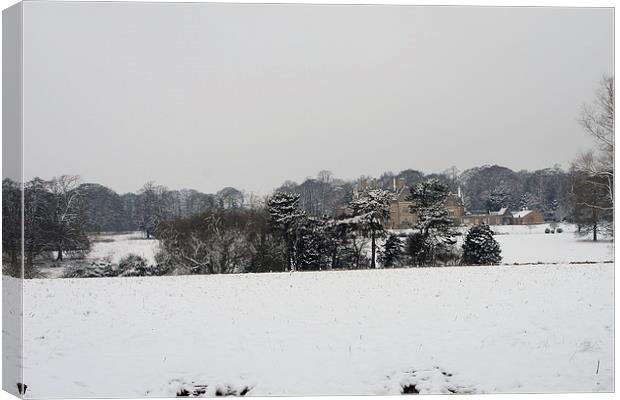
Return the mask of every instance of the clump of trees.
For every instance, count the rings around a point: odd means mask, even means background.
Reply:
[[[167,221],[160,224],[156,234],[162,247],[156,261],[176,273],[203,274],[279,271],[300,271],[342,268],[349,269],[408,266],[457,265],[462,257],[456,246],[456,231],[447,209],[448,187],[437,180],[432,179],[420,183],[411,189],[410,197],[412,210],[417,213],[418,218],[413,232],[404,241],[401,237],[388,233],[384,228],[393,194],[383,189],[369,189],[359,192],[338,217],[313,217],[302,208],[299,194],[277,191],[266,200],[263,207],[215,209],[190,218]]]
[[[22,266],[21,262],[22,256],[22,194],[21,186],[18,183],[8,179],[4,179],[2,187],[2,238],[3,260],[3,273],[11,276],[18,277],[22,277]]]
[[[22,260],[23,262],[23,277],[33,277],[37,275],[36,262],[43,258],[52,258],[60,262],[68,255],[82,255],[90,249],[90,243],[85,230],[83,193],[79,184],[79,177],[64,175],[49,181],[36,178],[23,185],[8,179],[3,179],[3,273],[18,277],[22,277]],[[23,255],[22,250],[22,212],[23,214]]]
[[[234,208],[213,210],[191,218],[164,222],[159,227],[157,235],[162,249],[157,257],[158,262],[168,265],[179,273],[214,274],[220,273],[315,270],[341,268],[356,269],[376,266],[375,260],[378,249],[378,241],[385,233],[382,223],[389,205],[389,195],[383,191],[372,191],[362,195],[351,207],[349,211],[336,218],[310,216],[301,208],[298,193],[277,192],[268,198],[263,208]],[[370,254],[366,253],[370,244]]]
[[[158,233],[161,251],[157,256],[157,262],[167,266],[176,273],[187,274],[216,274],[242,272],[257,272],[282,271],[286,270],[285,244],[271,227],[268,214],[263,210],[231,209],[218,209],[185,219],[163,222]]]

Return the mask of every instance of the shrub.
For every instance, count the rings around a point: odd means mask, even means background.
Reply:
[[[496,265],[500,263],[502,258],[500,246],[494,238],[491,230],[489,226],[485,224],[472,226],[469,230],[462,246],[463,252],[462,263],[468,265]]]
[[[157,265],[150,265],[146,259],[136,254],[129,254],[120,260],[118,266],[118,272],[117,276],[127,277],[156,276],[164,275],[168,273],[167,268]]]
[[[86,278],[115,277],[120,276],[124,277],[137,276],[157,276],[166,274],[170,271],[158,264],[154,265],[149,265],[146,259],[136,254],[130,254],[120,260],[119,264],[114,264],[110,262],[96,262],[88,264],[79,264],[68,267],[63,274],[63,278]]]
[[[563,233],[563,229],[560,227],[559,226],[556,230],[557,233]]]
[[[379,252],[379,262],[385,267],[396,267],[400,265],[400,263],[403,251],[403,244],[401,240],[398,236],[391,234],[386,240],[383,250]]]
[[[436,253],[436,261],[440,264],[446,266],[455,266],[460,264],[462,257],[462,251],[456,246],[446,246],[440,248]]]
[[[414,232],[408,235],[406,243],[406,253],[410,258],[412,265],[417,266],[421,266],[429,264],[431,250],[428,242],[423,235],[417,232]]]
[[[117,271],[114,264],[108,263],[92,263],[87,265],[83,264],[79,264],[68,267],[63,274],[63,278],[89,278],[110,277],[117,276]]]

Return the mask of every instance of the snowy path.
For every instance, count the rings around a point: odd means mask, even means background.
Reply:
[[[399,394],[401,387],[411,384],[420,392],[534,392],[613,391],[613,264],[579,265],[438,268],[281,274],[129,278],[34,280],[25,281],[25,379],[30,397],[104,397],[173,396],[183,387],[193,391],[195,384],[207,385],[206,394],[252,388],[247,395]]]

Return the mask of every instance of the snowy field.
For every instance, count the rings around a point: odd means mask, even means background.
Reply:
[[[115,264],[122,258],[130,253],[136,254],[145,258],[151,263],[155,262],[155,255],[158,250],[158,241],[154,239],[146,239],[142,232],[130,232],[132,233],[114,234],[106,234],[94,236],[91,240],[93,241],[92,248],[87,259],[98,260],[108,259]]]
[[[594,262],[613,261],[613,242],[604,238],[596,242],[591,241],[591,237],[580,237],[575,234],[576,229],[575,225],[567,224],[559,224],[563,231],[562,233],[544,234],[545,229],[550,227],[549,223],[540,225],[520,226],[514,225],[492,226],[492,230],[496,233],[495,237],[502,249],[502,263],[508,264],[519,263],[549,263]]]
[[[155,239],[146,239],[142,232],[131,232],[127,233],[107,234],[94,235],[90,237],[91,243],[91,250],[86,256],[84,260],[73,260],[69,259],[61,263],[55,262],[51,262],[46,265],[39,268],[42,273],[48,278],[58,278],[62,277],[64,271],[67,266],[78,262],[86,264],[93,262],[108,262],[117,263],[124,257],[131,253],[136,254],[147,259],[149,263],[155,264],[155,255],[159,248],[159,242]]]
[[[569,224],[563,224],[557,225],[563,229],[563,233],[545,234],[545,229],[549,228],[550,224],[541,224],[528,226],[516,225],[490,226],[495,233],[495,238],[500,245],[502,252],[502,264],[510,265],[515,264],[548,264],[571,263],[610,262],[614,260],[614,249],[613,242],[604,238],[596,242],[587,237],[580,237],[575,234],[576,226]],[[458,237],[458,246],[461,246],[465,235]],[[469,227],[460,227],[459,230],[465,234]],[[411,230],[399,230],[395,232],[407,232]]]
[[[24,380],[29,387],[27,397],[110,397],[173,396],[184,389],[191,393],[266,395],[397,394],[408,385],[423,393],[613,391],[613,264],[531,266],[432,268],[388,270],[129,278],[26,280],[24,300]]]
[[[613,261],[613,243],[609,241],[602,241],[594,242],[586,238],[579,238],[571,233],[565,232],[560,234],[529,233],[495,235],[495,238],[500,245],[502,252],[502,264],[525,263],[558,263],[581,262],[594,262]]]

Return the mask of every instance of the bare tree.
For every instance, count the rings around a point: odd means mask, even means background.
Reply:
[[[455,190],[458,185],[459,172],[460,172],[458,168],[455,166],[451,166],[451,167],[445,170],[444,170],[442,174],[445,175],[450,183],[450,188],[451,190]]]
[[[603,226],[608,233],[613,234],[611,220],[613,215],[614,201],[614,105],[615,101],[614,78],[605,76],[601,81],[595,100],[590,104],[583,106],[582,112],[579,122],[584,129],[596,142],[596,149],[580,154],[572,165],[573,175],[582,181],[572,187],[579,187],[581,190],[572,190],[575,197],[576,214],[596,216],[589,218],[597,221],[606,215],[607,222]],[[585,213],[581,208],[589,209],[591,211]],[[601,224],[597,222],[597,227]]]
[[[22,267],[21,263],[22,257],[22,184],[5,178],[2,183],[2,243],[3,265],[3,273],[15,277],[22,277]]]
[[[604,76],[600,83],[600,87],[596,93],[596,98],[593,103],[583,106],[580,122],[584,128],[596,141],[601,151],[613,155],[614,145],[614,104],[615,100],[614,85],[614,77]]]
[[[140,227],[145,233],[148,239],[155,234],[160,223],[165,220],[169,211],[166,202],[167,198],[166,194],[168,191],[166,187],[158,185],[151,181],[145,184],[139,191],[140,201],[140,207],[139,211]]]
[[[587,133],[594,138],[597,145],[598,151],[590,151],[580,156],[575,163],[575,168],[579,171],[595,177],[605,182],[605,190],[613,210],[613,185],[614,163],[614,105],[615,101],[614,82],[614,78],[605,76],[601,81],[600,86],[596,93],[596,99],[592,104],[584,105],[581,116],[580,123]]]
[[[75,175],[63,175],[52,179],[49,183],[49,190],[53,196],[54,202],[51,231],[49,237],[52,242],[53,247],[57,253],[57,260],[63,260],[63,252],[67,250],[76,251],[83,251],[88,249],[89,245],[84,229],[82,194],[80,187],[80,177]]]
[[[329,184],[332,180],[333,178],[333,174],[331,171],[325,170],[321,170],[317,175],[317,180],[323,183]]]
[[[240,208],[244,206],[244,196],[242,192],[232,187],[226,187],[221,190],[216,194],[216,198],[218,199],[220,206],[225,209],[236,209]]]

